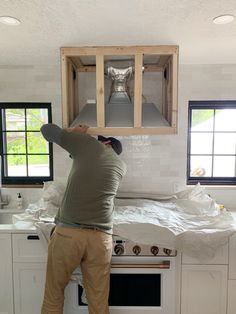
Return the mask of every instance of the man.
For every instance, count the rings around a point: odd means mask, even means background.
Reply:
[[[55,221],[56,227],[49,244],[45,291],[42,309],[42,314],[62,314],[64,303],[64,290],[70,279],[72,272],[80,265],[87,297],[89,314],[109,314],[108,304],[110,268],[112,249],[112,222],[115,196],[122,178],[126,171],[126,167],[123,161],[118,156],[122,151],[121,142],[112,137],[98,136],[98,140],[87,134],[88,127],[84,125],[74,128],[62,129],[54,124],[44,124],[40,130],[47,141],[55,143],[68,151],[73,160],[72,167],[68,179],[65,193]]]

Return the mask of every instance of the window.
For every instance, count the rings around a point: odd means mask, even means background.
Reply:
[[[188,141],[187,170],[187,184],[195,184],[199,182],[202,184],[221,185],[232,185],[236,184],[236,101],[189,101],[189,108]]]
[[[0,103],[0,120],[1,142],[0,146],[1,152],[1,174],[2,184],[41,184],[45,181],[52,180],[53,176],[52,151],[52,144],[45,141],[40,132],[40,128],[43,124],[52,122],[51,115],[51,104],[47,103]]]

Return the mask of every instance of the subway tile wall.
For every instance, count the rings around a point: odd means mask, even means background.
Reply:
[[[160,194],[173,194],[176,190],[186,188],[186,163],[187,141],[187,112],[189,100],[207,100],[214,99],[218,100],[231,99],[236,99],[236,65],[180,65],[179,70],[178,128],[178,135],[130,136],[118,137],[122,142],[124,147],[122,157],[128,167],[128,171],[121,184],[120,191],[130,191]],[[52,102],[53,122],[61,126],[61,96],[60,65],[31,65],[29,66],[0,66],[0,102],[6,101],[10,102],[14,101],[21,102],[25,101]],[[70,167],[71,161],[67,154],[61,148],[54,145],[54,168],[55,180],[63,180],[68,174]],[[231,208],[236,208],[236,195],[234,187],[215,187],[206,189],[218,202],[222,203]],[[22,189],[21,191],[25,201],[25,206],[32,202],[36,201],[41,197],[42,189]],[[14,201],[17,189],[3,189],[3,194],[10,194],[12,197],[12,205],[14,208]]]

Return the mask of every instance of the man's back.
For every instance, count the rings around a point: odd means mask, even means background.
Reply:
[[[125,165],[123,162],[110,146],[106,146],[92,137],[85,134],[76,136],[70,133],[62,135],[62,141],[61,145],[63,148],[65,142],[68,151],[73,153],[73,164],[68,179],[66,191],[59,211],[57,217],[57,221],[66,224],[71,224],[92,225],[108,231],[112,229],[112,220],[114,203],[114,199],[121,179],[125,172]],[[76,144],[78,147],[78,153],[75,147]],[[83,145],[82,150],[80,145]]]

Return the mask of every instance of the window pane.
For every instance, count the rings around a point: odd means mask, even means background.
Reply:
[[[214,110],[203,110],[193,109],[192,112],[192,120],[191,131],[211,131],[213,130],[213,126]]]
[[[190,123],[188,129],[190,136],[188,143],[188,178],[187,182],[191,184],[198,181],[203,184],[236,184],[236,105],[236,101],[226,102],[228,101],[190,101],[189,104]]]
[[[215,154],[236,154],[236,133],[215,133],[214,153]]]
[[[48,153],[49,149],[48,147],[48,143],[45,140],[40,132],[27,132],[27,143],[28,153]]]
[[[9,155],[7,156],[8,168],[8,176],[25,176],[27,175],[26,166],[26,156],[24,155]]]
[[[12,103],[1,103],[0,110],[2,125],[1,124],[2,131],[0,145],[0,149],[2,153],[3,160],[2,158],[1,178],[3,184],[38,184],[47,179],[53,180],[53,175],[51,167],[53,161],[52,158],[52,145],[47,142],[43,137],[40,131],[41,126],[46,123],[51,123],[51,104],[47,103]]]
[[[25,137],[25,133],[23,132],[8,132],[6,133],[7,141],[7,153],[9,154],[13,154],[26,153]]]
[[[43,109],[39,108],[35,108],[33,109],[28,109],[26,110],[27,122],[27,130],[39,130],[42,125],[46,123],[48,123],[48,110],[44,108]]]
[[[49,159],[48,155],[36,155],[34,156],[28,156],[29,167],[28,168],[29,172],[29,176],[49,176]]]
[[[212,172],[212,160],[211,156],[191,156],[190,159],[190,176],[195,177],[210,177]]]
[[[233,177],[236,175],[235,170],[235,157],[233,156],[215,156],[214,159],[213,175],[217,177]]]
[[[212,154],[212,145],[213,133],[192,133],[191,136],[191,154]]]
[[[13,108],[9,109],[5,109],[6,119],[6,130],[25,130],[25,111],[24,109],[20,109]]]
[[[236,118],[236,109],[223,109],[221,110],[216,110],[215,121],[215,131],[236,131],[236,122],[235,124]]]

